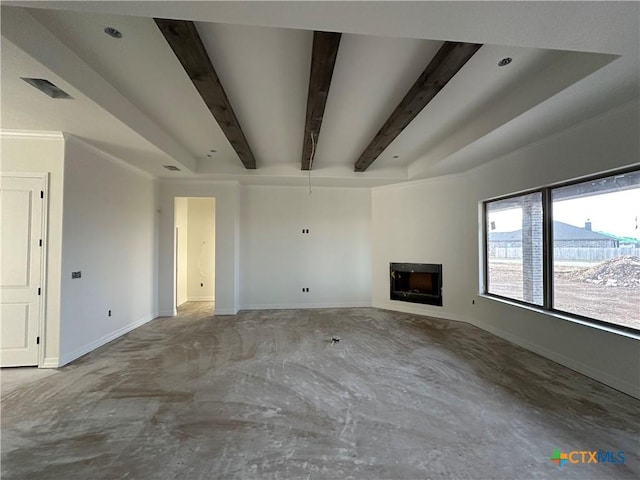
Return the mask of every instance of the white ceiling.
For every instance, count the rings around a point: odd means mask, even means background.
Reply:
[[[316,185],[372,186],[463,171],[638,97],[640,3],[511,2],[50,2],[4,2],[2,9],[1,125],[3,129],[63,131],[77,136],[157,177],[233,179],[248,183],[300,185],[308,181],[307,172],[300,171],[313,29],[343,32],[311,174]],[[156,25],[152,17],[193,19],[257,161],[258,169],[246,171]],[[352,172],[356,160],[445,40],[484,43],[478,52],[364,173]],[[18,78],[25,76],[46,78],[73,95],[73,100],[52,100]],[[105,26],[114,26],[124,34],[118,41],[102,33]],[[508,67],[498,67],[496,63],[505,56],[514,58]],[[183,172],[169,172],[161,167],[168,164],[179,165]]]

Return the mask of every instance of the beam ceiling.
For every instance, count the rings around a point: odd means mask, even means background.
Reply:
[[[307,102],[306,117],[301,164],[301,170],[310,170],[312,167],[311,163],[315,145],[317,145],[330,86],[341,37],[341,33],[333,33],[316,31],[314,34],[311,67]]]
[[[231,104],[227,96],[193,22],[187,21],[155,18],[154,20],[188,75],[246,169],[256,169],[256,161],[234,112]]]
[[[376,159],[402,132],[422,110],[445,86],[465,64],[478,50],[482,45],[473,43],[445,42],[405,96],[398,105],[355,163],[354,168],[355,172],[364,172]]]

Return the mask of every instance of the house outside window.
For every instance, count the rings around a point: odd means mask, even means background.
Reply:
[[[484,293],[567,314],[581,319],[609,325],[636,332],[640,329],[640,171],[636,170],[602,176],[558,186],[545,187],[532,192],[484,202],[485,230],[485,272]]]

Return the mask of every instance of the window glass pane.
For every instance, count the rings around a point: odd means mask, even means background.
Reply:
[[[488,279],[487,292],[498,295],[538,305],[543,305],[543,236],[542,195],[540,191],[530,194],[487,203],[487,247]]]
[[[552,189],[554,308],[579,315],[625,326],[640,329],[640,226],[640,172],[631,172],[559,188]]]

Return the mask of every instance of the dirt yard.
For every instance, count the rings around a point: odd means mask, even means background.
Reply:
[[[597,264],[556,264],[554,279],[554,300],[556,309],[581,315],[633,328],[640,330],[640,260],[636,257],[626,257],[626,261],[614,260]],[[490,263],[490,292],[495,294],[523,300],[522,289],[522,275],[521,266],[513,261],[492,259]]]

